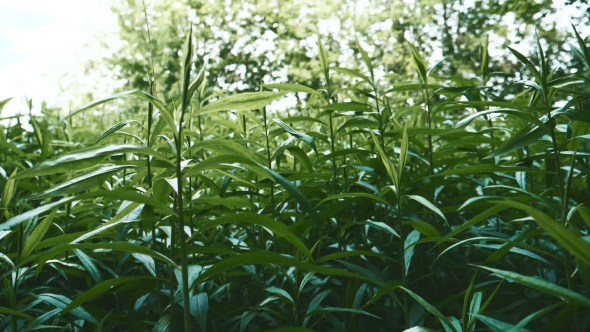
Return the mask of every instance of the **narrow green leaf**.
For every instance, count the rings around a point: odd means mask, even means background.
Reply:
[[[369,83],[373,82],[370,78],[363,74],[358,70],[351,69],[339,67],[331,67],[330,69],[339,73],[359,78],[363,81]]]
[[[135,202],[124,201],[120,206],[114,217],[107,222],[102,224],[91,230],[86,232],[82,235],[71,241],[70,244],[80,243],[81,242],[91,238],[109,229],[114,229],[122,226],[122,224],[131,222],[136,221],[144,206],[143,204]]]
[[[235,110],[236,111],[261,109],[274,101],[286,95],[289,92],[245,92],[223,97],[221,99],[214,101],[199,109],[193,112],[193,116],[195,117],[201,114],[204,114],[221,111]]]
[[[277,169],[281,163],[279,162],[282,152],[286,150],[290,152],[293,157],[297,160],[310,172],[316,172],[306,152],[301,148],[297,146],[285,146],[280,148],[276,151]]]
[[[549,133],[550,131],[546,124],[542,121],[529,112],[517,109],[503,108],[496,108],[496,109],[481,111],[470,115],[456,123],[453,127],[454,129],[460,128],[468,124],[477,118],[483,116],[496,113],[501,114],[513,115],[535,125],[539,126],[545,133]]]
[[[15,269],[16,266],[15,265],[9,257],[4,254],[5,253],[0,252],[0,260],[1,260],[9,264],[11,268]]]
[[[21,260],[25,260],[28,256],[37,246],[41,241],[52,224],[55,216],[58,210],[54,210],[39,223],[37,225],[29,237],[26,241],[21,252]]]
[[[483,266],[473,265],[479,268],[492,272],[498,276],[503,277],[518,283],[538,290],[561,298],[574,303],[582,305],[590,309],[590,299],[578,293],[544,280],[537,276],[533,277],[525,276],[515,272],[501,270]]]
[[[109,96],[105,98],[94,101],[60,119],[58,123],[62,123],[69,118],[80,113],[93,108],[97,106],[108,102],[117,99],[128,96],[135,96],[147,101],[160,110],[160,113],[164,118],[168,125],[172,130],[175,137],[179,136],[178,135],[177,129],[173,118],[170,110],[164,103],[148,93],[137,90],[129,90]]]
[[[576,209],[579,213],[582,218],[588,227],[590,227],[590,212],[588,208],[582,206],[582,204],[581,204],[577,206]]]
[[[313,298],[308,307],[305,318],[302,325],[305,327],[309,321],[311,313],[318,308],[321,303],[327,296],[332,291],[329,289],[318,294]]]
[[[509,332],[516,332],[520,331],[530,322],[535,319],[540,318],[551,311],[563,305],[563,303],[557,303],[553,305],[542,309],[535,312],[522,319],[517,325],[515,325],[513,329],[508,331]]]
[[[411,221],[406,221],[403,223],[411,226],[416,230],[426,237],[439,238],[440,238],[440,234],[436,228],[427,222],[414,220],[409,220]]]
[[[16,167],[11,174],[10,178],[5,183],[1,198],[2,198],[0,206],[3,210],[7,210],[16,191],[16,178],[18,171]],[[3,214],[9,218],[10,216],[7,211]]]
[[[325,48],[320,36],[318,34],[318,49],[319,53],[320,65],[322,71],[324,75],[324,78],[329,91],[330,84],[329,69],[329,63],[328,56],[326,52]],[[332,96],[328,96],[329,99]]]
[[[402,332],[435,332],[437,331],[427,328],[418,326],[414,326],[414,327],[407,329],[406,329]]]
[[[390,89],[386,90],[386,93],[397,92],[401,92],[414,91],[419,92],[424,90],[439,89],[444,87],[440,85],[431,84],[415,83],[397,83]]]
[[[131,123],[137,123],[141,125],[141,123],[135,120],[125,120],[116,124],[107,130],[96,139],[95,144],[97,144],[101,141],[107,138],[111,135],[115,133],[126,126]]]
[[[160,318],[154,326],[152,330],[152,332],[171,332],[170,329],[171,323],[171,319],[170,315],[165,315]]]
[[[263,87],[270,89],[287,90],[285,91],[294,92],[301,92],[316,96],[322,99],[325,99],[322,93],[321,92],[308,87],[307,86],[296,83],[279,83],[275,84],[263,84]]]
[[[517,59],[525,65],[533,75],[536,78],[537,82],[542,82],[541,74],[539,72],[532,62],[527,58],[523,55],[514,49],[508,46],[506,46],[510,51],[514,55],[515,55]]]
[[[86,270],[94,280],[97,283],[101,283],[102,279],[100,272],[96,266],[92,258],[79,249],[74,249],[73,251],[75,255],[79,258],[82,264]]]
[[[266,287],[265,291],[278,296],[286,300],[293,306],[297,305],[295,303],[295,302],[289,293],[282,289],[272,286],[267,288]]]
[[[458,332],[448,318],[443,315],[438,309],[426,301],[421,297],[415,293],[408,289],[402,286],[398,287],[412,297],[429,312],[436,316],[443,326],[444,330],[448,332],[452,331],[453,332]]]
[[[184,113],[189,105],[192,97],[189,93],[190,79],[190,75],[192,67],[193,50],[192,43],[192,23],[189,28],[189,32],[186,36],[185,44],[183,50],[182,68],[181,87],[181,118],[184,114]],[[182,123],[182,119],[179,121]]]
[[[75,310],[85,303],[106,293],[112,290],[113,287],[129,282],[135,282],[139,280],[150,280],[165,281],[165,279],[143,276],[123,276],[125,277],[120,277],[103,281],[78,296],[66,306],[65,305],[61,314],[65,314],[71,311]]]
[[[483,297],[483,293],[481,292],[476,292],[473,296],[470,303],[469,307],[469,311],[470,317],[469,316],[470,323],[472,322],[474,318],[473,316],[479,313],[481,306]],[[474,321],[473,326],[474,327],[475,326],[475,322]]]
[[[325,256],[316,259],[316,263],[321,263],[342,258],[356,256],[368,256],[377,257],[394,262],[399,263],[399,262],[390,256],[387,255],[365,250],[354,250],[352,251],[341,251],[325,255]]]
[[[522,210],[534,219],[540,227],[544,230],[569,252],[586,264],[590,266],[590,244],[570,231],[548,215],[528,205],[515,201],[505,200],[503,201],[496,201],[496,203]]]
[[[341,125],[340,125],[336,131],[337,132],[341,131],[347,128],[354,127],[363,128],[376,128],[378,127],[378,123],[376,120],[372,119],[365,118],[359,117],[355,117],[350,119],[349,119]]]
[[[404,169],[406,162],[408,154],[409,145],[409,141],[407,133],[407,127],[404,127],[402,137],[398,163],[398,177],[399,175],[398,183],[401,183],[401,181],[404,171]]]
[[[362,59],[365,64],[370,75],[372,79],[373,81],[374,79],[374,70],[371,59],[370,58],[367,53],[359,42],[357,40],[357,46],[361,55]]]
[[[334,200],[347,199],[353,199],[366,198],[371,199],[386,205],[394,207],[390,204],[390,203],[379,197],[375,195],[367,193],[358,192],[356,193],[349,193],[333,195],[329,196],[318,203],[318,206],[328,201]]]
[[[104,166],[66,181],[54,186],[40,194],[32,197],[31,199],[42,199],[70,194],[89,189],[99,187],[103,184],[103,182],[112,176],[120,170],[127,168],[134,168],[134,166],[120,165],[122,166]]]
[[[273,119],[274,123],[275,122],[282,128],[286,131],[293,136],[309,145],[313,150],[318,155],[318,151],[314,141],[312,137],[304,133],[299,132],[295,130],[279,119]]]
[[[209,308],[208,297],[207,293],[202,292],[195,295],[192,295],[190,301],[190,308],[191,314],[195,319],[199,325],[200,331],[206,332],[207,318],[208,310]]]
[[[334,103],[320,107],[320,109],[338,111],[344,111],[365,112],[373,112],[374,110],[371,105],[363,103],[351,101],[351,102]]]
[[[4,314],[16,316],[24,318],[31,320],[35,320],[35,318],[29,315],[22,312],[11,309],[6,307],[0,306],[0,314]],[[1,107],[0,109],[1,111]]]
[[[466,166],[462,166],[459,168],[446,171],[432,175],[431,177],[435,177],[457,175],[468,175],[472,174],[493,173],[501,173],[524,172],[538,172],[545,173],[545,170],[531,168],[519,166],[505,166],[490,164],[479,164],[481,165]]]
[[[65,198],[59,201],[50,203],[48,204],[42,205],[36,208],[14,217],[1,224],[0,225],[0,231],[2,230],[9,229],[33,217],[37,216],[58,206],[66,204],[69,202],[74,200],[74,197],[68,197],[70,198]]]
[[[414,64],[415,65],[419,75],[421,83],[427,83],[427,76],[426,65],[423,59],[418,50],[413,44],[409,43],[408,43],[412,55],[412,59]]]
[[[581,62],[585,64],[586,67],[590,69],[590,51],[586,44],[584,40],[580,35],[573,24],[572,23],[572,28],[574,32],[576,39],[578,43],[579,49],[572,47],[575,51],[575,53]],[[0,111],[2,109],[1,105],[0,107]]]
[[[195,143],[190,149],[195,152],[202,148],[203,149],[214,151],[221,154],[225,154],[235,156],[243,157],[250,160],[250,164],[263,160],[259,156],[243,145],[236,142],[232,140],[226,139],[220,139],[216,138],[214,139],[210,139],[200,142]]]
[[[535,33],[535,39],[537,47],[537,53],[539,61],[541,80],[538,82],[541,86],[541,91],[544,97],[546,102],[548,102],[547,98],[548,98],[547,84],[549,75],[547,66],[546,62],[545,53],[542,48],[540,43],[540,39],[537,30]]]
[[[368,221],[366,221],[362,222],[357,222],[367,224],[378,229],[385,231],[399,238],[400,238],[399,234],[390,226],[384,223],[384,222]]]
[[[191,82],[188,88],[187,95],[188,96],[189,96],[188,100],[191,100],[193,95],[199,87],[204,87],[205,84],[202,83],[205,81],[206,72],[205,71],[205,64],[199,71],[197,74],[196,78]]]
[[[54,159],[43,162],[31,168],[25,170],[16,175],[14,179],[20,179],[30,177],[40,176],[69,171],[76,171],[96,165],[108,157],[115,154],[129,153],[133,153],[150,155],[159,160],[172,164],[169,157],[163,155],[153,149],[141,145],[129,144],[114,144],[110,145],[89,148],[60,156]]]
[[[74,301],[73,301],[66,297],[58,294],[45,293],[37,296],[37,298],[57,308],[62,310],[61,314],[65,314],[71,311],[73,315],[83,320],[89,321],[94,324],[98,324],[98,320],[97,320],[90,314],[84,309],[78,305],[67,310],[71,306]]]
[[[524,329],[514,329],[515,327],[514,325],[507,323],[504,322],[497,319],[478,314],[474,314],[473,316],[478,319],[484,323],[494,332],[504,332],[508,331],[521,332],[528,332],[528,330]]]
[[[304,195],[290,182],[279,174],[268,168],[264,166],[260,166],[265,169],[267,173],[271,175],[292,197],[296,199],[301,206],[302,210],[305,212],[315,220],[318,220],[317,212],[305,195]]]
[[[154,277],[156,277],[156,269],[155,262],[153,258],[147,255],[138,253],[132,253],[133,258],[134,257],[144,265],[150,274]]]
[[[480,74],[485,83],[485,81],[487,81],[489,69],[489,56],[488,52],[489,40],[489,36],[487,33],[484,38],[483,42],[481,46],[481,57]]]
[[[199,223],[199,229],[204,230],[224,224],[247,223],[261,226],[267,229],[275,235],[279,237],[283,238],[289,242],[311,260],[312,256],[309,250],[297,235],[294,234],[285,224],[278,222],[272,218],[267,216],[253,213],[241,213],[239,214],[227,214],[212,220],[206,220]]]
[[[384,150],[383,150],[379,141],[373,132],[371,132],[371,135],[375,144],[376,149],[377,149],[382,161],[384,164],[389,176],[395,187],[395,190],[398,191],[400,187],[399,186],[399,175],[395,167]]]
[[[320,308],[313,311],[307,314],[306,316],[311,316],[318,313],[327,312],[339,312],[355,314],[360,314],[373,317],[376,318],[381,319],[380,317],[372,314],[366,311],[360,309],[352,308],[330,307],[323,307],[325,308]]]
[[[122,251],[132,253],[138,253],[148,255],[173,267],[179,269],[178,265],[173,261],[164,255],[143,246],[127,242],[100,242],[98,243],[86,243],[64,244],[57,245],[45,253],[39,260],[37,267],[37,274],[39,273],[47,261],[53,257],[68,250],[79,249],[87,249],[94,250],[98,249]]]
[[[253,159],[238,155],[231,155],[223,155],[211,157],[206,159],[191,167],[188,171],[184,172],[185,178],[194,175],[203,171],[220,168],[240,168],[240,165],[248,165],[247,169],[255,173],[263,179],[271,177],[265,169],[264,167],[259,164]]]
[[[406,195],[405,197],[412,199],[429,209],[441,217],[445,222],[448,226],[448,222],[446,218],[440,209],[439,209],[433,204],[425,198],[421,196],[417,195]]]
[[[400,281],[392,280],[387,282],[379,289],[379,291],[361,308],[364,308],[374,303],[384,296],[388,294],[394,290],[402,285]]]
[[[239,113],[239,114],[246,117],[248,119],[252,120],[259,128],[263,128],[264,126],[264,125],[259,117],[254,114],[251,110],[241,110],[237,112]]]
[[[9,97],[11,98],[7,98],[3,100],[0,100],[0,113],[3,109],[13,97]]]
[[[327,267],[305,262],[302,262],[274,252],[258,251],[252,251],[225,258],[216,263],[200,275],[190,289],[196,288],[202,282],[218,275],[224,272],[232,269],[242,267],[251,264],[258,264],[265,265],[272,264],[282,266],[290,266],[321,274],[339,276],[369,281],[374,283],[375,281],[357,274],[347,271],[343,269]]]
[[[415,246],[413,245],[419,240],[420,236],[420,232],[416,230],[413,230],[413,231],[409,233],[404,242],[404,251],[405,273],[407,277],[408,273],[414,253]]]

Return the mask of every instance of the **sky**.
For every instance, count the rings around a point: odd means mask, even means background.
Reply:
[[[68,99],[75,97],[66,93],[60,93],[60,86],[65,87],[78,83],[74,80],[74,74],[84,72],[89,64],[88,60],[101,56],[100,48],[96,45],[92,46],[96,34],[109,31],[110,27],[116,26],[115,17],[111,12],[107,0],[0,0],[0,100],[13,97],[0,115],[5,116],[20,112],[29,113],[25,97],[32,98],[35,110],[39,110],[41,100],[47,100],[57,106],[68,108]],[[89,81],[84,84],[93,85]],[[83,47],[91,44],[88,48]]]

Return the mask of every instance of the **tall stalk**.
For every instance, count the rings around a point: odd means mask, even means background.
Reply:
[[[148,19],[146,6],[144,0],[142,0],[143,10],[146,26],[148,40],[148,44],[150,52],[151,74],[148,78],[150,85],[150,91],[151,95],[157,98],[157,92],[156,87],[154,58],[151,37],[149,20]],[[148,109],[146,145],[150,149],[153,143],[151,139],[153,122],[153,104],[148,102]],[[157,251],[157,247],[156,224],[154,210],[150,208],[151,225],[152,247],[153,250]],[[151,166],[151,157],[146,155],[147,167],[147,183],[150,190],[153,186],[153,180]],[[157,295],[158,311],[161,312],[162,305],[160,296]],[[156,259],[154,262],[154,269],[158,274],[158,267],[159,263]],[[160,281],[156,281],[157,289],[160,289],[161,285]],[[173,306],[173,299],[171,302],[171,309]]]
[[[264,132],[265,139],[266,143],[267,161],[267,168],[272,169],[271,149],[270,148],[269,134],[268,123],[267,112],[266,107],[263,107],[262,110],[263,114]],[[274,187],[271,181],[270,190],[270,195],[272,214],[274,217],[275,213],[275,207],[276,209],[275,202]]]
[[[335,140],[334,127],[333,110],[328,109],[329,121],[330,147],[332,166],[333,180],[333,184],[334,194],[338,194],[337,171],[337,166],[335,154]],[[320,38],[318,38],[318,44],[320,60],[321,67],[323,72],[326,83],[327,102],[330,104],[332,103],[332,92],[333,94],[329,72],[329,64],[326,51],[322,42]]]
[[[189,92],[189,84],[191,68],[192,52],[192,25],[185,44],[184,51],[185,55],[183,63],[182,96],[182,100],[180,114],[178,122],[178,132],[175,138],[176,152],[176,166],[177,188],[176,204],[177,206],[180,250],[181,260],[181,285],[183,302],[184,332],[191,332],[191,323],[190,298],[188,280],[188,261],[187,252],[186,235],[184,230],[185,226],[183,199],[183,193],[182,156],[183,138],[182,134],[183,128],[183,122],[184,116],[189,104],[190,99]]]

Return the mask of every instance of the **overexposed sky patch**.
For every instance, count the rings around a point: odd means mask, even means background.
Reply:
[[[104,0],[0,0],[0,43],[1,47],[0,58],[0,100],[13,97],[1,115],[5,116],[19,112],[28,113],[25,96],[33,100],[35,109],[39,112],[39,103],[44,99],[51,105],[66,108],[69,103],[65,98],[75,97],[62,92],[60,86],[67,85],[68,82],[60,82],[72,75],[83,73],[91,60],[97,60],[101,52],[95,41],[95,35],[112,29],[117,24],[110,10],[110,1]]]

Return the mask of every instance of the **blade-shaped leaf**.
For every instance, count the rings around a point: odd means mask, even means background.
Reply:
[[[107,138],[111,135],[115,133],[126,126],[131,123],[137,123],[141,125],[141,123],[135,120],[124,120],[114,125],[110,128],[107,130],[96,139],[95,144],[97,144],[101,141]]]
[[[397,172],[396,168],[391,161],[388,156],[382,148],[379,141],[375,135],[371,132],[371,135],[378,151],[382,161],[384,164],[390,178],[394,185],[396,190],[399,190],[399,175]]]
[[[483,266],[476,266],[476,267],[487,270],[501,277],[507,278],[513,281],[538,290],[584,306],[590,309],[590,299],[578,293],[545,280],[537,276],[533,277],[525,276],[521,274],[514,272],[501,270]]]
[[[43,162],[31,168],[25,170],[16,175],[14,179],[20,179],[29,177],[49,175],[51,174],[73,170],[79,170],[96,165],[111,155],[125,153],[133,153],[150,155],[155,158],[171,164],[170,158],[163,155],[153,149],[141,145],[129,144],[114,144],[103,146],[90,148],[63,155],[57,158]]]
[[[14,217],[1,224],[0,225],[0,231],[2,230],[9,229],[33,217],[37,216],[58,206],[66,204],[74,200],[74,197],[68,197],[56,202],[49,203],[49,204],[42,205],[36,208]]]
[[[281,237],[288,241],[310,259],[312,259],[311,253],[305,245],[286,225],[275,220],[267,216],[253,213],[243,213],[239,214],[229,214],[216,218],[218,219],[202,221],[199,225],[199,229],[203,230],[225,224],[232,223],[232,224],[239,223],[246,223],[258,225],[267,229],[279,237]]]
[[[519,202],[508,200],[503,201],[498,201],[494,202],[510,207],[516,208],[525,212],[535,220],[539,226],[551,236],[562,246],[577,258],[586,264],[590,266],[590,244],[563,226],[551,217],[540,211],[528,205]]]
[[[420,236],[420,232],[416,230],[413,230],[413,231],[409,233],[404,242],[404,251],[405,273],[407,277],[408,273],[414,253],[415,246],[413,245],[419,240]]]
[[[86,270],[94,280],[96,283],[100,283],[102,280],[101,274],[93,260],[93,259],[82,251],[78,249],[74,249],[73,251],[75,255],[79,258],[82,264]]]
[[[531,61],[519,52],[512,48],[508,46],[507,47],[513,55],[529,69],[538,82],[542,81],[541,75],[537,69]]]
[[[81,305],[87,302],[104,294],[109,291],[114,287],[125,283],[132,282],[136,282],[139,280],[151,280],[164,281],[165,279],[143,276],[125,276],[112,279],[106,280],[96,285],[78,296],[66,306],[64,306],[63,314],[67,313],[73,310],[77,310]]]
[[[172,130],[175,137],[179,136],[177,130],[175,123],[170,110],[164,103],[153,96],[145,92],[137,90],[129,90],[106,97],[92,102],[75,111],[60,119],[58,123],[62,123],[69,118],[82,112],[86,111],[95,107],[113,100],[128,96],[135,96],[147,101],[159,109],[161,114],[169,126]]]
[[[232,110],[239,111],[260,109],[268,105],[272,102],[286,95],[289,92],[245,92],[223,97],[220,99],[210,103],[203,107],[193,112],[193,116],[197,116],[201,114],[205,114],[214,112]]]
[[[207,293],[202,292],[195,295],[191,296],[190,303],[190,310],[191,314],[195,319],[200,328],[201,331],[206,332],[207,318],[208,310],[209,306],[208,301],[208,297]]]
[[[443,315],[438,309],[429,303],[421,297],[412,291],[404,287],[399,286],[399,288],[411,296],[421,305],[428,311],[438,318],[441,323],[447,332],[453,331],[451,332],[458,332],[448,318]]]
[[[433,204],[430,201],[423,197],[418,195],[408,195],[404,197],[406,197],[411,199],[419,203],[425,207],[429,209],[438,215],[448,224],[448,221],[447,221],[445,216],[440,209],[439,209]]]
[[[290,134],[295,137],[309,145],[313,150],[318,155],[318,151],[314,141],[312,137],[304,133],[299,132],[295,130],[279,119],[273,119],[274,123],[275,122],[282,128]]]

